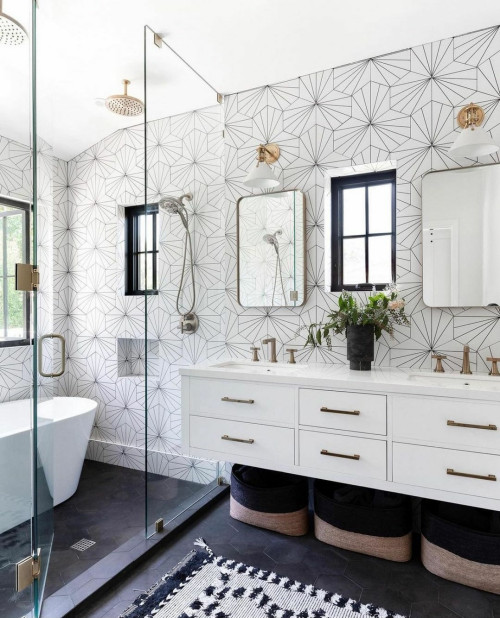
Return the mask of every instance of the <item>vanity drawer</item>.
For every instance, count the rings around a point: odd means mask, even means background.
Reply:
[[[295,404],[294,388],[290,386],[273,385],[257,382],[250,382],[231,380],[218,380],[203,378],[190,378],[190,409],[193,414],[253,421],[263,420],[271,423],[275,422],[293,424]]]
[[[436,398],[422,397],[418,398],[394,396],[393,401],[393,431],[394,439],[405,439],[438,442],[451,446],[460,446],[478,448],[496,449],[500,450],[500,408],[499,404],[494,404],[448,398]]]
[[[313,389],[300,389],[299,402],[299,416],[301,425],[384,435],[386,434],[386,396],[340,391]]]
[[[363,438],[321,433],[301,429],[299,441],[300,455],[300,466],[333,472],[374,478],[386,480],[386,442],[381,440],[374,440]]]
[[[394,482],[477,496],[500,499],[500,456],[480,453],[397,443],[393,443],[393,478]],[[472,478],[468,475],[475,475],[481,478]]]
[[[267,460],[269,465],[278,460],[281,465],[294,465],[294,430],[290,428],[274,427],[222,419],[217,419],[198,416],[190,416],[190,447],[213,451],[228,457],[230,461],[240,462],[239,457],[244,457]]]

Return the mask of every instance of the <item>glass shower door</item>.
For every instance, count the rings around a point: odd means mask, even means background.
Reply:
[[[180,367],[204,358],[209,347],[217,338],[218,309],[210,306],[210,293],[201,275],[219,266],[209,263],[194,265],[194,287],[191,280],[188,230],[191,238],[194,260],[211,261],[204,253],[207,249],[207,234],[211,235],[215,248],[223,236],[222,229],[208,230],[214,202],[222,193],[222,174],[218,172],[221,160],[222,130],[220,107],[216,102],[216,96],[164,43],[147,25],[144,31],[144,96],[146,107],[144,123],[145,217],[155,217],[151,235],[146,235],[146,251],[152,255],[145,263],[145,268],[148,292],[145,296],[146,414],[146,528],[148,536],[157,532],[216,488],[219,476],[219,462],[193,458],[183,452],[182,441]],[[211,108],[167,117],[164,104],[174,97],[176,88],[191,92],[201,87],[207,90]],[[194,302],[194,313],[201,311],[200,326],[196,333],[187,333],[180,328],[181,314],[186,314]],[[178,76],[174,85],[168,77],[173,73]],[[219,295],[223,289],[223,282],[218,280]],[[167,196],[175,199],[168,202],[161,200]],[[183,276],[184,255],[187,263]],[[181,283],[184,291],[177,292]]]

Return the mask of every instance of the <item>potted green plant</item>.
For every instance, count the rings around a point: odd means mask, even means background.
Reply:
[[[350,362],[350,369],[357,370],[370,370],[374,355],[374,340],[378,340],[384,330],[392,335],[395,324],[406,325],[410,323],[404,309],[405,305],[404,299],[398,297],[398,292],[396,286],[391,286],[386,289],[368,297],[365,304],[359,304],[351,292],[342,291],[338,299],[338,309],[328,314],[326,322],[310,324],[307,328],[309,334],[305,345],[320,346],[324,341],[330,349],[332,344],[332,334],[346,334],[347,342],[347,358]]]

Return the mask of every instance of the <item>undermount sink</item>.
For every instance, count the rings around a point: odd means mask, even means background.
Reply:
[[[408,380],[412,382],[416,382],[420,384],[426,384],[432,386],[441,386],[451,388],[458,388],[478,390],[496,391],[500,391],[500,379],[494,376],[490,376],[486,374],[474,374],[470,375],[429,372],[416,372],[408,374]]]
[[[294,364],[278,363],[243,361],[227,361],[225,362],[213,365],[214,368],[223,369],[233,372],[241,372],[257,374],[274,374],[276,375],[293,373],[308,366],[304,364]]]

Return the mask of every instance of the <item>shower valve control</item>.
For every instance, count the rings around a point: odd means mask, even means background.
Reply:
[[[197,316],[193,313],[187,313],[181,317],[179,327],[182,334],[192,334],[196,332],[199,325],[199,321]]]

